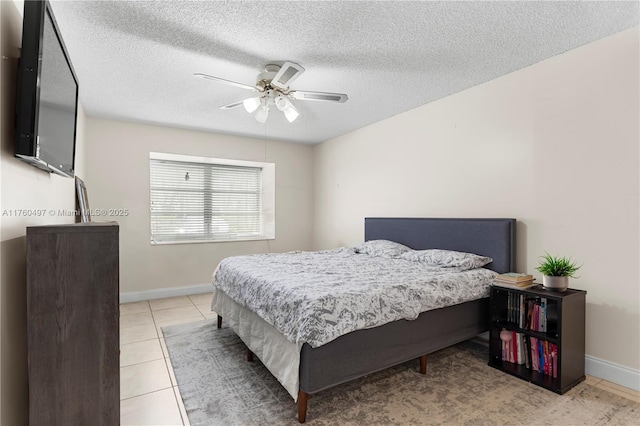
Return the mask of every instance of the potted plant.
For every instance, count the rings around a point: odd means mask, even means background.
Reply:
[[[578,266],[569,258],[552,256],[547,253],[542,258],[539,265],[536,269],[543,274],[543,285],[546,289],[554,291],[563,292],[568,288],[568,279],[571,277],[576,279],[575,272],[582,266]]]

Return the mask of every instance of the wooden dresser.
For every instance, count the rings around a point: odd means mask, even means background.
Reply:
[[[115,221],[65,225],[27,227],[27,324],[28,346],[29,424],[36,425],[118,425],[120,420],[119,397],[119,227]]]

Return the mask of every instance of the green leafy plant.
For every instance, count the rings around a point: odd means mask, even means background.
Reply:
[[[575,272],[580,269],[582,265],[579,266],[569,258],[565,257],[558,257],[552,256],[547,253],[542,258],[538,267],[535,268],[544,275],[549,276],[565,276],[575,278],[580,278],[575,276]]]

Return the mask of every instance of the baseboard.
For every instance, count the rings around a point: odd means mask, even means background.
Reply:
[[[608,361],[604,360],[589,355],[585,355],[585,370],[586,374],[609,381],[628,388],[638,391],[640,391],[640,371]]]
[[[150,300],[170,297],[183,296],[202,293],[208,293],[213,291],[213,287],[211,283],[206,284],[196,285],[181,287],[173,287],[131,292],[126,292],[120,293],[120,303],[128,303],[146,300]]]

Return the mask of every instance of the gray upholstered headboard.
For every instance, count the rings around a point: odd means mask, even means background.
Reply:
[[[380,239],[395,241],[417,250],[434,248],[461,251],[491,257],[494,261],[485,267],[501,273],[515,271],[515,246],[516,220],[505,218],[488,219],[480,218],[459,219],[449,218],[365,218],[365,241]]]

